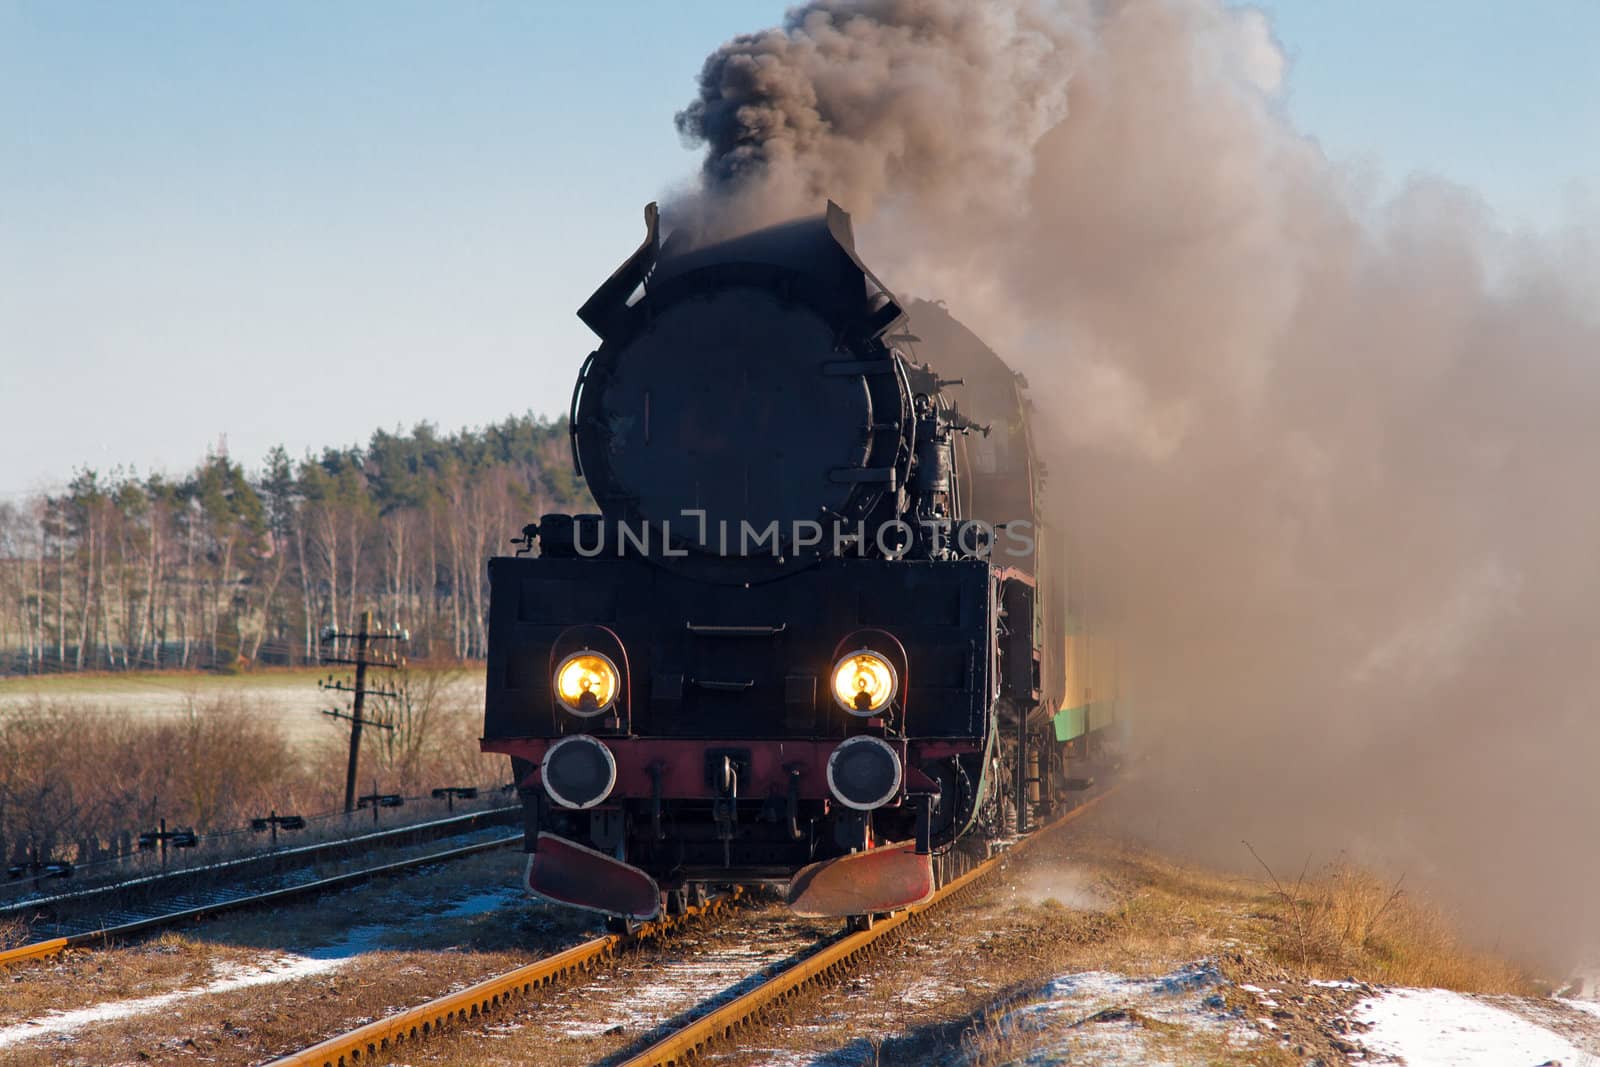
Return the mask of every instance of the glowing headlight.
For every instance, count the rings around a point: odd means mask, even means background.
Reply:
[[[832,675],[832,688],[835,700],[842,708],[858,716],[870,716],[881,712],[897,694],[898,678],[893,666],[883,657],[867,649],[860,649],[845,656],[835,665]]]
[[[609,709],[615,702],[621,677],[614,663],[602,653],[584,650],[570,655],[561,661],[555,674],[554,687],[556,698],[566,710],[584,717],[597,715]]]

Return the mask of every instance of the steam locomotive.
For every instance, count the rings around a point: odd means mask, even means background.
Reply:
[[[647,239],[578,311],[601,341],[580,368],[569,417],[574,461],[600,513],[544,516],[524,529],[517,554],[489,560],[491,599],[483,750],[509,755],[525,814],[528,890],[541,897],[635,922],[692,904],[713,884],[777,884],[798,914],[862,918],[922,901],[974,859],[1036,824],[1089,780],[1080,770],[1116,717],[1115,661],[1069,609],[1062,538],[1042,522],[1025,382],[939,304],[903,305],[859,259],[847,214],[830,203],[825,214],[706,244],[663,235],[655,204],[646,208]]]

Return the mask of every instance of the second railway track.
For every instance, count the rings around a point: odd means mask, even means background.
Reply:
[[[227,885],[194,886],[141,902],[119,901],[115,886],[27,905],[34,908],[77,905],[79,913],[49,924],[40,924],[51,936],[34,938],[19,946],[0,951],[0,966],[47,957],[69,948],[106,944],[177,924],[248,907],[261,906],[355,885],[370,880],[522,843],[522,835],[493,824],[477,825],[465,818],[448,821],[472,829],[433,841],[444,841],[447,847],[427,849],[402,858],[364,864],[330,874],[319,872],[314,863],[335,854],[335,849],[348,849],[351,842],[335,842],[308,852],[303,863],[278,872]],[[383,837],[417,833],[418,827],[410,827],[384,835],[365,835],[368,845],[381,845]],[[101,905],[83,912],[86,901]]]

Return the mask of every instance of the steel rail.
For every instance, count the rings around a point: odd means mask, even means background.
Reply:
[[[1112,792],[1114,786],[1068,812],[940,888],[928,901],[899,911],[867,928],[828,944],[767,979],[761,985],[677,1029],[621,1063],[616,1067],[675,1067],[691,1060],[710,1044],[730,1037],[756,1023],[766,1010],[801,993],[806,987],[838,976],[868,954],[887,945],[889,935],[901,932],[929,911],[965,893],[974,883],[1045,836],[1089,812]]]
[[[576,973],[593,969],[625,946],[660,937],[690,919],[720,911],[741,894],[736,890],[700,906],[690,907],[682,914],[647,923],[631,934],[609,934],[453,993],[376,1021],[270,1062],[267,1067],[341,1067],[366,1062],[398,1043],[423,1039],[452,1024],[480,1017],[507,1004],[512,999]]]
[[[342,887],[432,863],[445,861],[521,843],[524,835],[518,834],[407,858],[376,866],[329,876],[306,883],[282,887],[247,896],[189,907],[99,929],[27,944],[0,952],[0,967],[33,959],[45,958],[66,949],[101,943],[185,921],[203,918],[229,911]]]

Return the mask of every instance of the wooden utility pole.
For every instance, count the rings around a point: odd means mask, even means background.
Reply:
[[[324,655],[320,662],[350,665],[355,668],[354,685],[334,681],[332,676],[318,684],[322,689],[352,693],[352,706],[348,713],[331,708],[323,713],[333,717],[350,719],[351,735],[346,778],[345,807],[346,813],[356,811],[356,780],[362,731],[364,724],[391,731],[394,725],[363,717],[366,695],[395,697],[393,691],[373,690],[367,687],[368,668],[396,668],[404,665],[404,656],[398,655],[382,659],[371,659],[372,646],[379,641],[404,641],[409,639],[408,631],[391,629],[374,632],[372,613],[364,610],[359,617],[358,631],[354,634],[342,633],[332,627],[325,628],[321,635],[322,643],[334,642],[335,655]],[[339,639],[354,640],[354,658],[337,656]]]

